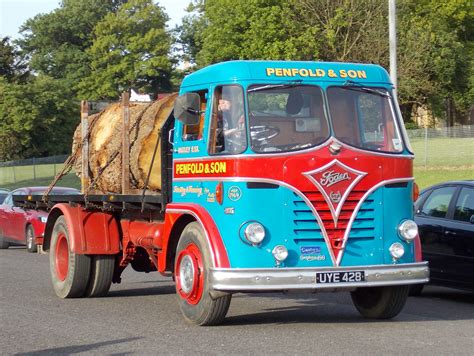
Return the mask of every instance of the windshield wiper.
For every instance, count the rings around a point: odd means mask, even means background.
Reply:
[[[259,86],[249,89],[248,92],[253,92],[270,89],[279,88],[289,88],[297,86],[301,84],[302,82],[302,80],[295,80],[290,82],[278,84],[271,84]]]
[[[344,83],[344,84],[341,88],[349,90],[361,91],[364,92],[378,95],[383,97],[390,98],[391,98],[391,95],[387,92],[369,87],[363,86],[362,84],[349,80]]]

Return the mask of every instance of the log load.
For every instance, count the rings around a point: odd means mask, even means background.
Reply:
[[[88,137],[89,147],[88,161],[90,182],[95,184],[90,187],[86,187],[86,190],[98,190],[102,193],[121,193],[122,154],[123,105],[115,102],[99,113],[89,116],[89,133]],[[162,128],[167,118],[171,115],[177,94],[175,93],[156,101],[149,103],[130,103],[130,128],[129,132],[130,146],[130,186],[131,190],[145,188],[145,184],[150,167],[154,150]],[[159,143],[147,189],[153,191],[161,191],[161,145]],[[77,175],[81,178],[82,169],[81,165],[82,153],[81,123],[76,129],[74,134],[72,151],[75,158],[74,168]]]

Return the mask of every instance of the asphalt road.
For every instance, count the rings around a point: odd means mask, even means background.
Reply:
[[[474,350],[474,294],[451,289],[428,286],[421,297],[410,297],[404,311],[392,321],[368,321],[359,316],[352,304],[348,293],[294,294],[242,294],[234,295],[225,323],[217,327],[198,327],[187,324],[180,314],[172,282],[156,273],[147,274],[126,270],[121,284],[112,286],[108,297],[95,299],[73,299],[63,300],[56,297],[50,284],[48,255],[28,254],[24,248],[0,249],[0,311],[1,343],[0,354],[11,355],[61,354],[140,355],[165,354],[247,355],[288,354],[385,354],[472,354]]]

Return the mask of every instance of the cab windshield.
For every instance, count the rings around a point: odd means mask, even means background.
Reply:
[[[403,149],[402,143],[394,115],[394,112],[389,93],[385,89],[377,88],[372,88],[354,85],[346,85],[348,86],[330,87],[327,90],[327,95],[329,107],[329,112],[335,137],[343,142],[356,147],[368,150],[392,153],[400,153]]]
[[[260,153],[269,152],[288,152],[312,147],[322,143],[330,136],[324,108],[322,91],[319,87],[299,85],[297,82],[287,84],[265,85],[256,85],[248,88],[248,112],[250,127],[251,146],[254,152]]]
[[[252,150],[257,153],[286,152],[310,148],[324,143],[330,137],[329,120],[325,112],[328,112],[334,136],[341,141],[352,146],[366,150],[393,153],[400,153],[403,149],[402,143],[396,121],[390,95],[385,89],[360,86],[354,83],[343,86],[327,88],[328,110],[325,111],[322,89],[316,86],[308,85],[302,85],[298,82],[289,82],[285,84],[263,85],[256,85],[248,87],[248,107],[249,127]]]

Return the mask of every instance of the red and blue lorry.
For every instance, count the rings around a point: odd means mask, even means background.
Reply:
[[[174,278],[180,308],[186,320],[198,325],[219,324],[225,317],[233,294],[241,292],[350,292],[355,308],[366,318],[392,318],[401,311],[406,301],[410,285],[428,282],[428,264],[421,260],[417,227],[413,220],[413,203],[417,188],[413,176],[413,156],[390,78],[381,66],[364,64],[284,61],[229,61],[202,68],[184,78],[172,112],[161,129],[161,193],[155,194],[101,194],[15,198],[16,203],[49,211],[42,249],[49,252],[51,277],[55,293],[62,298],[104,296],[128,265],[141,272],[155,271]]]

